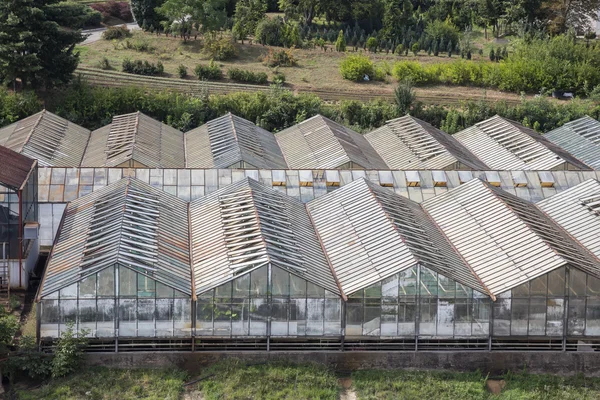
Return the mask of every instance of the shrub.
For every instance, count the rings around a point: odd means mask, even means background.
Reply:
[[[404,51],[404,47],[403,44],[398,44],[395,49],[394,52],[394,53],[398,55],[402,55]]]
[[[346,50],[346,43],[343,30],[340,30],[335,45],[336,51],[341,52],[345,52]]]
[[[348,55],[340,64],[340,72],[343,78],[352,81],[363,81],[366,75],[370,80],[374,75],[375,69],[372,61],[367,56],[361,55]]]
[[[88,341],[86,337],[89,331],[81,331],[78,335],[74,330],[74,326],[72,322],[67,324],[67,328],[61,335],[57,342],[52,363],[52,377],[62,377],[77,370],[83,360],[84,354],[83,350],[87,344]]]
[[[274,72],[272,80],[273,84],[280,86],[284,85],[286,80],[285,74],[282,73],[278,71]]]
[[[212,60],[211,63],[207,66],[201,64],[197,65],[194,71],[195,75],[197,76],[199,80],[218,80],[222,79],[222,72],[219,66],[217,66]]]
[[[369,37],[369,38],[366,43],[366,46],[369,51],[369,52],[373,53],[377,52],[377,47],[378,49],[379,44],[378,40],[374,37]]]
[[[117,18],[125,22],[133,22],[133,17],[131,13],[129,2],[124,2],[126,1],[119,2],[112,0],[105,3],[94,3],[89,6],[94,10],[98,11],[104,19],[111,17]]]
[[[177,72],[179,77],[182,79],[186,78],[188,73],[187,72],[187,68],[185,65],[181,64],[178,67]]]
[[[112,67],[109,60],[105,57],[104,57],[98,62],[100,63],[98,65],[100,69],[105,70],[111,70],[112,68]]]
[[[393,68],[392,74],[399,82],[405,79],[409,79],[413,82],[422,84],[425,83],[429,83],[431,79],[424,66],[418,62],[412,61],[400,61],[395,64]]]
[[[146,52],[151,53],[155,51],[155,47],[151,46],[147,41],[143,40],[131,40],[127,39],[121,42],[115,42],[114,45],[115,49],[127,49],[136,51],[141,52]]]
[[[128,29],[126,25],[116,26],[108,27],[102,34],[102,38],[106,40],[119,40],[131,37],[131,33],[129,29]]]
[[[418,53],[420,49],[419,50],[419,45],[418,43],[414,43],[411,48],[411,50],[416,57]]]
[[[229,79],[240,82],[260,84],[266,84],[268,80],[267,74],[263,72],[254,72],[237,68],[232,68],[227,71],[227,75]]]
[[[233,41],[229,38],[225,37],[220,39],[206,39],[204,47],[204,52],[209,55],[212,59],[221,61],[230,59],[234,58],[237,54],[235,46]]]
[[[156,65],[147,61],[137,60],[132,61],[129,59],[125,59],[122,64],[122,71],[125,72],[140,75],[155,76],[163,74],[164,70],[163,64],[159,61]]]
[[[261,57],[262,61],[266,66],[273,67],[292,67],[297,63],[292,49],[274,49],[270,48],[267,54],[265,54]]]
[[[255,40],[259,43],[263,45],[276,46],[280,46],[284,43],[282,41],[283,37],[284,21],[280,18],[263,18],[258,24],[255,31]]]
[[[399,83],[394,92],[395,97],[395,101],[398,109],[398,114],[402,115],[408,112],[411,106],[414,102],[416,98],[415,93],[412,86],[412,81],[405,79]]]

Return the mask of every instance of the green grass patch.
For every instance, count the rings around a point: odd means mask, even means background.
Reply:
[[[292,365],[273,363],[254,365],[247,365],[236,360],[232,360],[217,364],[208,369],[204,370],[202,376],[215,375],[198,383],[198,387],[206,400],[219,399],[235,400],[240,399],[252,399],[275,400],[286,399],[337,400],[339,389],[335,374],[322,366],[316,365]]]
[[[376,400],[392,399],[415,400],[570,400],[600,399],[600,378],[586,378],[582,375],[563,377],[550,375],[516,374],[510,373],[503,377],[507,384],[501,394],[495,395],[488,392],[485,383],[486,377],[477,372],[471,373],[464,373],[439,371],[406,371],[402,370],[390,371],[367,370],[354,372],[352,376],[354,389],[361,400]]]
[[[181,371],[172,369],[166,370],[153,370],[137,369],[133,370],[121,369],[113,369],[102,367],[91,367],[65,378],[52,380],[38,388],[34,389],[18,390],[17,395],[18,400],[69,400],[73,399],[110,400],[116,399],[123,400],[143,399],[148,400],[175,400],[180,398],[184,388],[184,384],[187,374]]]

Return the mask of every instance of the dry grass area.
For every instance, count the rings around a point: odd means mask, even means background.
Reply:
[[[187,66],[189,76],[185,79],[196,80],[193,71],[197,64],[208,64],[211,58],[203,52],[203,42],[201,38],[185,42],[181,39],[136,31],[128,41],[149,44],[150,51],[142,52],[125,48],[120,42],[101,40],[79,47],[81,58],[81,65],[85,67],[97,68],[101,60],[106,57],[114,69],[120,71],[122,62],[125,58],[145,60],[152,62],[162,61],[165,69],[165,76],[177,79],[177,69],[180,64]],[[386,82],[357,83],[343,80],[339,72],[339,65],[345,54],[329,50],[324,52],[320,49],[295,49],[294,55],[298,62],[296,67],[278,68],[286,77],[286,82],[292,90],[304,91],[321,90],[336,90],[350,92],[392,94],[396,83],[393,77],[388,76]],[[436,96],[479,99],[484,97],[490,100],[502,100],[519,101],[519,95],[472,87],[461,87],[455,86],[450,88],[446,87],[423,87],[417,89],[417,94],[424,98]],[[236,43],[238,56],[232,60],[216,62],[224,71],[224,75],[229,68],[241,68],[256,72],[266,72],[271,80],[273,69],[262,64],[260,57],[268,51],[268,47],[256,44]],[[436,63],[456,61],[459,56],[447,57],[435,57],[422,54],[415,56],[399,56],[392,54],[379,53],[369,55],[375,64],[390,70],[397,60],[416,60],[422,63]]]

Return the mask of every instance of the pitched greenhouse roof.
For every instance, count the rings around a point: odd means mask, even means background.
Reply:
[[[322,116],[318,115],[275,134],[275,136],[290,169],[331,169],[342,168],[350,164],[354,167],[359,167],[370,170],[387,168],[385,163],[364,136]]]
[[[558,128],[545,134],[544,137],[553,143],[569,152],[575,157],[590,167],[596,170],[600,170],[600,122],[588,116],[569,122]]]
[[[139,112],[122,115],[113,117],[112,123],[92,132],[81,166],[86,167],[117,167],[133,161],[135,167],[160,168],[185,168],[185,157],[183,133],[169,126],[151,118]]]
[[[454,137],[490,168],[494,170],[541,170],[564,169],[572,168],[586,170],[591,169],[563,149],[557,146],[536,132],[518,123],[496,115],[489,119],[478,123],[473,126],[455,134]]]
[[[422,205],[458,251],[493,295],[499,294],[541,275],[568,264],[596,275],[600,274],[600,263],[591,254],[575,241],[551,219],[533,204],[519,198],[478,179],[474,179],[446,193],[425,201]]]
[[[407,115],[393,120],[387,121],[385,125],[365,135],[365,137],[391,169],[464,169],[485,170],[490,169],[452,136],[419,119]]]
[[[419,204],[363,179],[360,179],[309,203],[308,208],[320,238],[345,295],[349,295],[401,271],[410,268],[418,263],[484,293],[487,291],[441,233]]]
[[[247,272],[268,264],[287,270],[315,284],[335,293],[340,294],[339,289],[317,238],[304,204],[277,191],[267,188],[250,178],[246,178],[195,201],[190,204],[192,266],[197,295]]]
[[[90,136],[90,131],[47,111],[43,110],[8,126],[0,129],[0,145],[37,160],[40,166],[71,167],[79,167]]]
[[[287,169],[283,155],[273,134],[261,128],[249,121],[228,113],[184,134],[185,135],[187,168],[226,168],[239,163],[244,163],[256,169]]]
[[[585,247],[600,260],[600,182],[591,179],[537,203],[538,207],[541,209],[562,227],[574,238]]]
[[[43,296],[79,281],[89,275],[116,264],[147,274],[157,281],[186,294],[192,295],[189,259],[188,207],[186,202],[137,180],[133,178],[126,178],[74,201],[67,206],[56,241],[49,259],[40,293]]]
[[[37,161],[26,156],[18,153],[0,145],[0,158],[1,162],[0,175],[0,184],[17,191],[24,187],[31,175],[36,173]]]

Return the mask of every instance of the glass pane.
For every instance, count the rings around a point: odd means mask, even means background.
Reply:
[[[96,297],[96,276],[95,274],[86,278],[79,283],[79,298],[91,298]]]
[[[250,273],[251,279],[251,295],[254,297],[262,296],[266,296],[267,292],[267,274],[268,272],[266,267],[262,267]]]
[[[362,335],[363,306],[363,302],[362,299],[353,298],[349,298],[347,303],[346,318],[346,335],[353,336],[358,336]]]
[[[490,311],[490,300],[487,298],[478,298],[473,300],[473,312],[472,335],[489,335]]]
[[[340,335],[341,331],[341,300],[338,298],[327,298],[325,301],[325,335]]]
[[[138,297],[155,297],[156,291],[156,285],[154,280],[148,276],[141,273],[136,274],[138,278],[138,282],[137,293]]]
[[[271,326],[271,334],[275,336],[288,336],[288,319],[289,299],[285,298],[272,298],[272,311],[271,315],[272,319]]]
[[[324,327],[324,298],[308,298],[307,301],[307,314],[306,335],[323,335]]]
[[[569,273],[569,292],[570,296],[584,296],[586,287],[586,275],[585,273],[574,268],[570,268]]]
[[[472,316],[472,305],[470,299],[462,298],[457,298],[455,305],[455,324],[454,331],[455,335],[462,336],[471,336]]]
[[[438,289],[439,297],[446,298],[454,298],[455,294],[456,286],[455,281],[440,274],[438,276],[439,282]]]
[[[457,282],[456,285],[456,297],[459,298],[471,298],[473,295],[473,290],[469,287],[461,284]]]
[[[114,267],[110,267],[103,270],[98,273],[98,289],[97,289],[99,297],[115,297],[115,284]]]
[[[155,310],[155,299],[138,299],[138,336],[142,336],[149,337],[155,336],[155,328],[154,324]]]
[[[231,315],[232,313],[229,300],[221,304],[215,296],[214,317],[214,336],[231,336]]]
[[[381,298],[366,298],[365,300],[363,330],[363,335],[370,336],[380,336],[381,312]],[[367,290],[365,290],[365,294],[368,294]]]
[[[403,271],[399,273],[399,291],[400,295],[406,295],[411,296],[416,295],[417,282],[416,266],[411,268]]]
[[[174,295],[174,290],[168,286],[165,285],[159,282],[156,282],[156,297],[159,298],[172,298]]]
[[[60,299],[76,299],[77,297],[77,283],[75,283],[71,285],[60,290]]]
[[[115,305],[115,299],[98,299],[97,301],[96,326],[97,324],[96,333],[98,337],[114,337],[115,335],[114,329],[115,317],[114,307]]]
[[[129,269],[121,266],[117,269],[119,270],[119,297],[128,296],[135,296],[137,291],[136,280],[136,273]]]
[[[196,305],[196,335],[206,335],[211,336],[213,333],[213,326],[212,322],[213,312],[213,302],[212,298],[206,298],[198,297]],[[212,291],[208,293],[212,293]]]
[[[529,282],[526,282],[512,289],[512,297],[518,297],[522,298],[525,297],[529,297]]]
[[[437,335],[449,336],[453,336],[454,326],[454,299],[445,299],[442,298],[438,299],[437,316]],[[456,285],[452,285],[453,289]]]
[[[92,300],[79,300],[79,312],[78,310],[79,318],[79,323],[85,323],[94,322],[93,328],[95,331],[96,311],[96,299]]]
[[[136,336],[137,327],[136,320],[136,306],[137,300],[133,299],[119,299],[119,336]]]
[[[437,331],[436,327],[437,317],[437,298],[421,298],[420,303],[420,312],[419,335],[435,335]]]
[[[505,298],[503,299],[497,299],[493,304],[493,336],[506,336],[510,335],[511,304],[511,298]]]
[[[599,296],[600,294],[600,279],[597,278],[591,275],[587,275],[587,289],[586,294],[589,296]]]
[[[532,280],[531,282],[530,291],[531,291],[530,295],[533,297],[546,297],[547,295],[547,280],[548,276],[546,274]]]
[[[234,298],[232,301],[232,336],[247,336],[249,333],[250,305],[250,302],[248,298],[243,298]]]
[[[306,331],[306,298],[292,298],[290,302],[290,312],[289,331],[289,335],[305,335]]]
[[[520,299],[512,298],[511,333],[512,336],[526,336],[528,331],[529,299]]]
[[[421,296],[437,296],[438,290],[437,273],[421,266],[421,273],[420,277],[421,279],[420,292]]]
[[[585,326],[585,298],[569,298],[568,321],[568,335],[583,335]]]
[[[364,290],[365,296],[365,298],[381,298],[382,292],[381,282],[375,283],[377,284],[372,285]]]
[[[596,336],[600,335],[600,298],[594,297],[588,297],[587,301],[586,310],[586,314],[585,335],[590,336]],[[591,277],[589,275],[588,279]]]
[[[293,297],[305,297],[306,295],[306,281],[303,279],[296,276],[292,274],[290,274],[290,295]]]
[[[183,298],[176,298],[173,302],[174,335],[179,337],[182,336],[191,336],[192,326],[190,314],[191,312],[191,303],[189,299]]]
[[[398,311],[398,335],[400,336],[415,335],[416,315],[416,302],[414,297],[403,296],[399,298]]]
[[[268,312],[269,308],[265,298],[254,298],[251,299],[250,320],[250,335],[257,336],[265,336],[267,331],[266,327],[266,323],[268,318]]]
[[[290,276],[289,278],[290,273],[281,269],[276,267],[272,267],[272,296],[285,296],[289,295],[289,288]]]
[[[323,298],[325,294],[325,292],[324,288],[318,286],[310,282],[307,282],[307,297],[318,298]]]
[[[250,274],[246,274],[236,278],[233,282],[233,297],[240,297],[244,298],[249,297],[250,283]]]
[[[545,335],[546,317],[547,303],[545,298],[530,298],[529,315],[529,335]],[[533,290],[533,283],[532,286],[532,296],[534,295]]]
[[[389,297],[397,297],[399,292],[399,275],[395,274],[390,277],[386,278],[382,283],[382,296]]]
[[[564,298],[551,298],[546,301],[547,308],[546,335],[551,336],[563,336],[564,316]]]
[[[560,268],[552,271],[548,274],[548,296],[564,296],[565,292],[565,267]]]
[[[390,303],[391,304],[383,304],[381,307],[381,336],[397,336],[398,332],[398,305]]]
[[[215,290],[215,301],[218,303],[228,303],[231,301],[232,291],[232,282],[229,282],[217,287]]]

